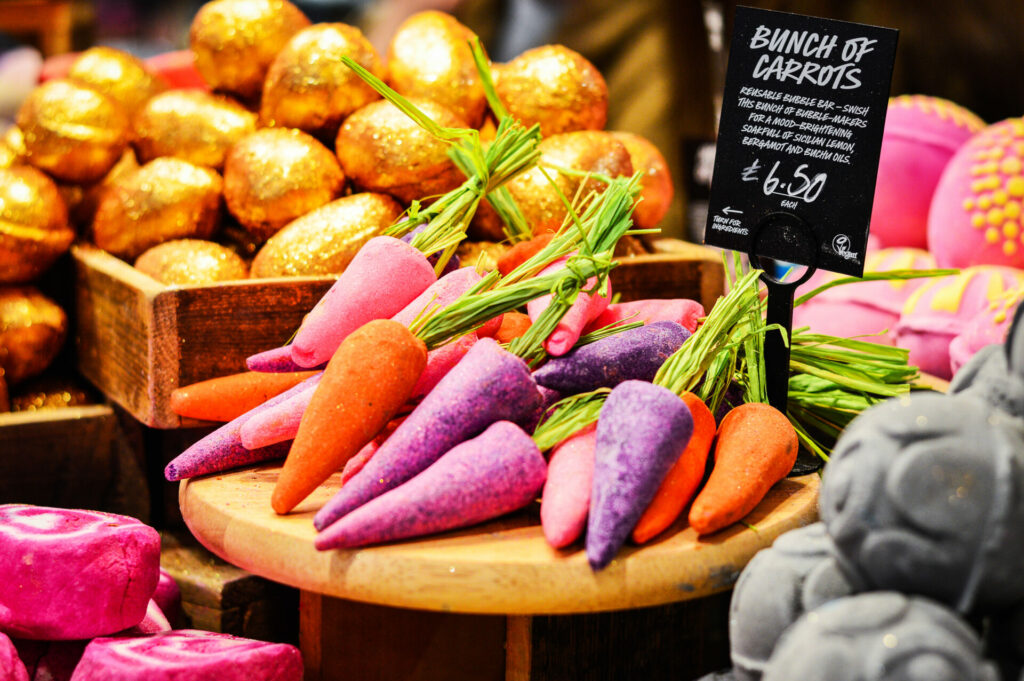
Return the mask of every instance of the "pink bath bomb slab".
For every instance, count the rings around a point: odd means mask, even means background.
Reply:
[[[94,511],[70,510],[22,505],[2,505],[0,509],[0,631],[20,638],[54,640],[82,639],[106,635],[133,627],[142,621],[158,581],[160,539],[157,531],[132,518]]]
[[[821,293],[794,309],[793,329],[808,327],[814,332],[840,337],[873,336],[864,340],[887,345],[895,344],[893,330],[907,299],[929,279],[913,279],[898,281],[867,281],[836,286]],[[926,251],[913,248],[886,248],[869,253],[865,260],[865,273],[901,270],[918,270],[933,269],[937,266],[934,257]],[[840,278],[837,274],[819,270],[804,284],[799,287],[797,295],[803,295],[830,281]]]
[[[951,379],[950,346],[953,339],[964,331],[972,317],[1003,297],[1008,291],[1024,285],[1024,271],[1008,267],[978,266],[964,269],[959,274],[930,280],[907,299],[902,314],[894,329],[897,346],[910,350],[909,362],[924,371],[944,379]]]
[[[270,643],[215,633],[193,630],[179,630],[143,637],[122,637],[98,638],[89,643],[72,677],[72,681],[215,681],[301,681],[304,672],[300,651],[292,645]]]
[[[1002,344],[1005,340],[1016,309],[1024,298],[1024,287],[1008,290],[999,300],[992,302],[968,321],[963,331],[950,342],[950,352],[951,370],[953,375],[982,348],[994,344]]]
[[[69,681],[89,641],[85,640],[61,641],[33,641],[25,639],[16,639],[14,644],[27,671],[30,681]]]
[[[1024,234],[1021,229],[1024,200],[1024,118],[1013,118],[992,125],[982,130],[961,147],[945,169],[932,199],[928,225],[928,247],[942,267],[963,267],[984,264],[1024,267]]]
[[[158,584],[152,598],[173,627],[180,614],[181,602],[180,588],[174,578],[164,569],[160,567]]]
[[[882,142],[870,228],[870,232],[886,247],[903,247],[926,248],[929,207],[941,174],[956,152],[969,138],[984,128],[984,121],[966,109],[948,100],[922,95],[903,95],[889,100]]]
[[[12,641],[5,635],[0,632],[0,679],[7,681],[29,681],[28,673]]]

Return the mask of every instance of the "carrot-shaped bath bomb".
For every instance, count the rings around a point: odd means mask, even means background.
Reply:
[[[519,426],[507,421],[497,421],[481,434],[456,446],[415,477],[368,502],[331,525],[316,537],[315,546],[320,550],[367,545],[429,534],[475,524],[522,508],[533,500],[545,481],[546,464],[536,444]]]
[[[330,359],[342,341],[351,333],[369,321],[377,319],[388,319],[400,311],[437,279],[426,257],[418,250],[398,239],[386,236],[379,236],[369,240],[358,252],[345,270],[303,321],[291,346],[291,355],[294,362],[302,367],[313,367]]]
[[[299,429],[272,495],[272,506],[277,513],[288,513],[383,429],[408,399],[426,364],[426,345],[403,325],[391,320],[374,320],[354,331],[340,345],[324,371],[324,375],[303,415]]]
[[[693,431],[693,420],[685,403],[668,389],[641,381],[625,381],[611,391],[601,410],[597,428],[594,471],[586,541],[586,553],[592,568],[597,570],[606,566],[622,546],[673,464],[688,443]]]
[[[644,543],[660,533],[673,523],[685,507],[693,498],[704,475],[708,458],[716,433],[716,421],[706,404],[692,392],[685,392],[682,396],[683,401],[689,409],[694,423],[692,436],[682,453],[669,471],[650,504],[644,512],[632,533],[633,540],[638,543]]]
[[[321,379],[323,373],[316,373],[305,381],[274,397],[263,404],[227,423],[192,445],[169,463],[164,472],[167,481],[175,481],[247,465],[271,459],[284,457],[288,451],[289,443],[281,443],[268,447],[251,450],[243,446],[240,435],[240,430],[247,420],[287,400],[314,385]]]
[[[387,427],[369,443],[362,448],[359,452],[347,461],[342,471],[341,483],[344,484],[363,468],[380,447],[401,423],[406,418],[403,416],[390,421]]]
[[[546,482],[544,486],[540,511],[541,524],[544,535],[550,545],[555,548],[564,548],[581,536],[587,520],[594,469],[594,455],[596,440],[596,427],[591,425],[571,436],[556,447],[550,455]]]
[[[427,362],[423,372],[412,393],[412,398],[417,399],[427,395],[451,369],[457,365],[479,339],[477,333],[471,332],[447,344],[430,351],[427,357]]]
[[[442,309],[448,306],[476,284],[483,278],[472,268],[461,268],[443,276],[435,282],[431,284],[416,297],[390,318],[408,327],[413,321],[424,313],[436,309]]]
[[[506,276],[511,272],[538,253],[550,243],[555,236],[555,232],[549,232],[515,244],[501,255],[497,261],[497,269],[502,276]]]
[[[294,439],[298,431],[302,416],[309,404],[316,389],[316,385],[311,385],[287,399],[250,417],[238,430],[242,445],[250,450]]]
[[[622,303],[610,304],[587,328],[596,329],[621,321],[649,323],[659,321],[675,321],[692,333],[696,330],[699,320],[705,316],[704,308],[699,302],[687,299],[647,299]]]
[[[526,333],[532,324],[529,316],[518,312],[509,312],[504,314],[500,327],[494,336],[495,340],[501,343],[508,343]]]
[[[286,345],[252,355],[246,359],[246,367],[251,371],[270,373],[285,373],[302,371],[305,369],[294,363],[291,358],[291,345]],[[314,368],[321,370],[326,366],[326,361]]]
[[[483,338],[476,342],[467,354],[437,385],[388,439],[361,471],[345,484],[314,518],[316,529],[322,529],[361,505],[414,477],[455,446],[477,435],[500,419],[525,424],[536,418],[541,402],[541,396],[525,362],[500,347],[493,339]]]
[[[311,377],[317,372],[307,371],[291,373],[264,373],[250,371],[206,380],[176,389],[170,394],[170,409],[180,416],[204,420],[225,422],[230,421],[264,403],[269,399],[289,389]]]
[[[629,329],[576,348],[562,356],[551,359],[533,374],[538,384],[568,394],[591,391],[603,387],[613,387],[627,380],[651,381],[661,366],[690,336],[690,332],[675,322],[656,322],[649,325]]]
[[[712,533],[742,519],[756,507],[774,484],[786,476],[795,464],[798,448],[798,437],[792,425],[785,415],[769,405],[760,403],[746,403],[733,408],[722,421],[719,427],[714,457],[714,466],[707,482],[693,503],[688,516],[690,526],[700,535]]]
[[[553,357],[558,357],[568,352],[577,342],[587,324],[600,315],[606,308],[612,293],[610,283],[607,283],[607,289],[604,296],[597,291],[587,293],[581,290],[570,308],[561,319],[544,343],[545,350]],[[545,295],[527,303],[527,311],[532,321],[536,322],[541,314],[553,301],[553,295]],[[539,275],[549,274],[565,267],[565,260],[562,259],[545,268]],[[591,278],[583,288],[590,290],[597,284],[597,278]]]

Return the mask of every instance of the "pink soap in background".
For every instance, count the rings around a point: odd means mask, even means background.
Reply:
[[[687,299],[645,299],[621,303],[609,304],[604,311],[587,325],[587,332],[601,328],[617,322],[641,322],[645,324],[660,321],[670,321],[677,322],[692,333],[696,331],[700,319],[705,316],[705,310],[699,302]]]
[[[146,635],[164,632],[171,631],[172,627],[168,619],[158,605],[155,600],[150,600],[143,620],[138,624],[121,633],[121,635]]]
[[[143,637],[98,638],[89,643],[72,677],[72,681],[300,681],[303,674],[301,653],[292,645],[269,643],[222,634],[192,630],[180,630]]]
[[[869,233],[877,238],[883,247],[910,247],[923,249],[927,247],[928,214],[933,194],[944,169],[959,148],[986,124],[979,117],[955,103],[939,98],[922,95],[904,95],[890,99],[885,122]]]
[[[160,538],[157,531],[132,518],[93,511],[71,510],[20,505],[0,505],[0,631],[22,638],[52,640],[84,639],[122,631],[141,623],[158,581]]]
[[[984,264],[1024,267],[1024,235],[1021,228],[1024,197],[1024,118],[1013,118],[991,125],[970,139],[957,153],[947,166],[935,191],[930,208],[928,230],[928,245],[941,267],[963,267]]]
[[[173,628],[179,618],[181,610],[181,596],[179,587],[173,577],[164,569],[160,567],[158,584],[153,595],[153,599]]]
[[[998,301],[1010,290],[1024,285],[1024,271],[1007,267],[980,266],[963,269],[959,274],[929,280],[908,298],[895,329],[897,345],[910,351],[909,364],[918,366],[922,371],[946,379],[951,378],[950,349],[951,341],[965,330],[971,318],[994,302]]]
[[[894,329],[906,300],[930,279],[896,281],[867,281],[840,285],[825,291],[806,302],[794,308],[793,329],[809,327],[813,332],[846,338],[861,336],[872,336],[863,340],[886,345],[895,345]],[[926,251],[912,248],[888,248],[869,253],[865,260],[865,273],[912,269],[934,269],[936,265],[934,257]],[[838,274],[819,270],[804,284],[799,287],[797,296],[805,294],[830,281],[840,278]]]
[[[12,642],[6,635],[0,632],[0,678],[4,681],[30,681],[26,668]]]
[[[1015,312],[1024,297],[1024,287],[1009,290],[998,300],[992,302],[968,321],[963,331],[951,341],[949,349],[952,375],[978,351],[989,344],[1000,344],[1004,342]]]

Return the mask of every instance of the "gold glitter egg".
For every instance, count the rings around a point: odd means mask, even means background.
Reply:
[[[447,155],[448,144],[434,137],[385,99],[367,105],[347,118],[339,131],[336,143],[337,154],[345,173],[358,186],[368,191],[388,193],[405,203],[446,193],[458,186],[465,178]],[[465,122],[445,107],[431,100],[408,98],[412,103],[440,126],[466,128]]]
[[[29,166],[18,166],[0,170],[0,283],[17,283],[26,282],[37,277],[68,249],[74,237],[74,231],[69,227],[67,209],[56,184],[42,172]]]
[[[0,365],[9,386],[13,386],[25,379],[40,373],[50,364],[59,351],[67,335],[67,317],[60,307],[32,286],[0,287]]]
[[[308,18],[294,5],[286,0],[214,0],[203,5],[195,16],[190,29],[190,45],[195,57],[195,65],[201,76],[212,89],[234,93],[246,100],[255,100],[260,95],[268,68],[277,54],[294,34],[310,25]]]
[[[11,396],[11,410],[16,412],[69,407],[91,404],[95,402],[90,392],[83,386],[68,378],[48,377],[40,377],[29,381],[20,387],[15,394]]]
[[[24,140],[20,130],[16,125],[12,125],[0,139],[0,168],[8,168],[25,163],[24,152]]]
[[[188,237],[209,238],[219,226],[222,180],[215,171],[174,158],[167,157],[154,160],[115,182],[104,193],[93,222],[93,239],[98,246],[119,257],[132,260],[151,247],[172,239]]]
[[[323,145],[311,136],[298,130],[282,128],[264,128],[244,138],[229,151],[224,168],[224,193],[228,208],[234,217],[258,239],[263,242],[292,220],[331,201],[341,193],[345,182],[345,176],[335,156]]]
[[[474,267],[483,272],[497,270],[497,262],[504,253],[508,250],[509,246],[503,243],[484,241],[463,241],[458,247],[456,252],[460,259],[461,267]]]
[[[551,165],[580,171],[598,173],[610,177],[631,175],[633,171],[629,153],[624,145],[610,133],[603,131],[578,131],[550,136],[537,145],[542,154],[538,166]],[[506,185],[536,234],[558,230],[568,213],[557,192],[539,168],[533,168],[516,177]],[[563,175],[549,168],[547,173],[566,197],[571,201],[587,196],[591,192],[602,192],[606,184],[593,178],[585,182],[580,178]]]
[[[380,235],[399,218],[404,208],[388,195],[373,193],[358,193],[331,202],[291,222],[268,240],[252,263],[252,277],[259,277],[337,275],[342,273],[363,244],[371,238]]]
[[[333,141],[343,120],[354,111],[381,97],[341,61],[341,57],[348,56],[382,80],[386,71],[376,50],[357,28],[341,23],[315,24],[295,34],[271,64],[264,86],[260,114],[261,123],[268,126],[299,128],[326,141]]]
[[[528,126],[538,122],[544,136],[579,130],[601,130],[607,120],[608,92],[605,80],[596,67],[581,55],[562,45],[547,45],[528,50],[509,62],[495,69],[496,91],[512,116]]]
[[[101,180],[89,185],[81,186],[76,201],[68,200],[76,194],[67,186],[59,186],[66,198],[72,223],[84,228],[90,227],[99,205],[107,190],[122,179],[140,167],[133,149],[127,148],[121,158]]]
[[[91,48],[82,53],[71,65],[67,75],[68,79],[89,87],[105,95],[118,104],[129,117],[133,116],[149,98],[167,89],[168,85],[163,78],[149,70],[140,59],[126,52],[113,48],[100,46]]]
[[[400,25],[389,44],[387,59],[388,65],[388,83],[402,95],[431,99],[443,105],[461,118],[473,128],[480,124],[487,105],[484,90],[468,43],[476,37],[473,32],[450,15],[436,11],[424,11],[411,16]]]
[[[199,285],[248,278],[248,268],[244,260],[230,248],[210,241],[191,239],[177,239],[160,244],[145,251],[136,261],[134,267],[154,279],[168,285]]]
[[[644,137],[628,132],[614,131],[609,133],[624,145],[629,153],[633,172],[642,172],[640,196],[636,205],[633,216],[636,226],[643,229],[656,228],[667,212],[674,196],[674,187],[667,161],[655,145]]]
[[[134,119],[135,144],[140,160],[144,163],[162,156],[173,156],[195,164],[221,169],[229,148],[256,129],[257,116],[232,99],[197,90],[173,90],[156,96],[149,100]]]
[[[120,157],[128,142],[129,124],[124,112],[111,99],[88,87],[66,80],[51,80],[36,88],[24,101],[17,114],[17,124],[23,134],[28,162],[63,181],[82,183],[92,182],[102,177]]]

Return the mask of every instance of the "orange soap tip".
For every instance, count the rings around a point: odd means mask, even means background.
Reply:
[[[269,399],[291,388],[314,375],[316,371],[284,373],[263,373],[250,371],[211,379],[179,388],[172,392],[169,402],[172,411],[182,417],[213,421],[230,421],[260,405]]]

